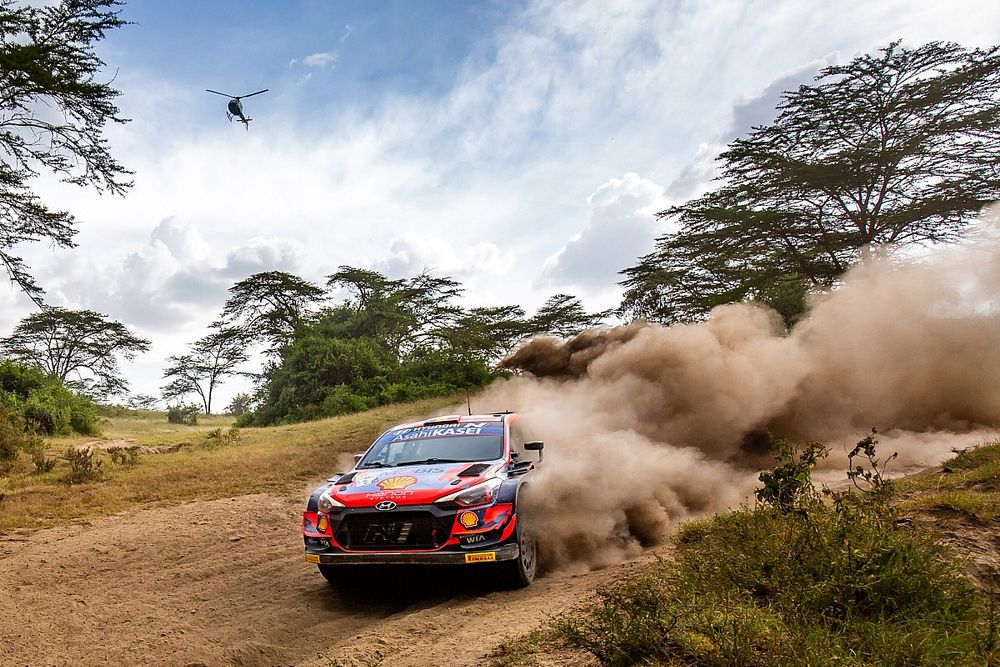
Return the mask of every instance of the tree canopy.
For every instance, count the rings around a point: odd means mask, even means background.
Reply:
[[[191,394],[196,394],[201,401],[205,414],[211,414],[213,395],[216,388],[223,383],[225,377],[239,374],[239,369],[248,359],[247,340],[239,329],[227,326],[221,322],[215,322],[207,335],[191,344],[189,354],[168,357],[163,377],[170,381],[160,390],[165,401],[178,401]]]
[[[732,142],[720,156],[721,184],[715,191],[659,214],[680,223],[679,232],[658,238],[656,250],[625,271],[623,313],[668,322],[703,318],[714,305],[747,299],[774,302],[790,316],[805,303],[802,297],[808,289],[829,287],[872,246],[930,243],[955,239],[983,206],[1000,196],[1000,48],[967,50],[953,44],[935,42],[909,50],[896,41],[875,55],[862,55],[845,64],[823,68],[814,83],[784,94],[776,121]]]
[[[339,294],[340,300],[302,319],[265,369],[255,397],[256,411],[241,418],[243,424],[262,425],[322,417],[364,409],[386,403],[452,393],[483,386],[499,374],[495,364],[524,339],[536,332],[570,336],[603,320],[607,313],[587,313],[578,299],[569,295],[555,295],[531,318],[526,318],[524,309],[515,305],[465,308],[457,303],[463,289],[455,279],[425,272],[413,277],[393,279],[373,270],[343,266],[327,280],[330,291]]]
[[[31,189],[31,181],[43,172],[54,173],[68,183],[93,186],[99,190],[120,194],[130,187],[129,172],[111,156],[103,131],[108,123],[125,123],[113,101],[120,93],[101,80],[105,63],[93,53],[95,46],[108,31],[124,25],[114,0],[69,0],[37,6],[16,4],[11,0],[0,0],[0,260],[9,278],[40,306],[43,292],[14,248],[20,243],[46,241],[58,247],[74,247],[75,221],[69,212],[49,209]]]
[[[272,351],[289,342],[294,331],[305,319],[311,307],[325,299],[325,291],[319,286],[287,272],[269,271],[252,275],[234,284],[229,290],[230,296],[224,305],[222,316],[232,322],[236,322],[249,340],[264,343]]]
[[[55,307],[46,307],[39,312],[28,315],[18,324],[10,335],[0,340],[0,347],[8,358],[36,365],[62,382],[78,388],[91,396],[100,397],[123,394],[128,391],[128,384],[119,367],[119,359],[133,360],[138,353],[149,351],[150,341],[134,334],[122,323],[108,319],[105,315],[89,310],[71,310]]]

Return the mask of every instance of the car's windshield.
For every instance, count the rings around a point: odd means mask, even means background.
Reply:
[[[448,427],[421,427],[388,431],[379,438],[359,464],[358,468],[384,467],[423,463],[469,462],[500,459],[503,455],[503,424],[482,423],[467,425],[452,425]]]

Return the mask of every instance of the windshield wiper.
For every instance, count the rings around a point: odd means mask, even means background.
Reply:
[[[437,458],[433,457],[428,459],[409,461],[397,463],[397,466],[426,464],[439,463],[466,463],[470,461],[444,458]]]
[[[373,461],[363,464],[365,465],[359,466],[364,469],[370,468],[393,467],[395,467],[388,464],[383,463],[379,461]]]

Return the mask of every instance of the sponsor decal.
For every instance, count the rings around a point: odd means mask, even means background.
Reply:
[[[378,488],[384,491],[397,491],[402,490],[418,482],[418,478],[411,475],[407,475],[405,476],[396,476],[384,479],[377,483]]]
[[[320,564],[320,556],[316,554],[306,554],[306,561],[313,564]]]
[[[370,501],[375,500],[393,499],[398,500],[404,500],[414,496],[414,491],[402,491],[369,492],[364,495],[365,499]]]
[[[361,472],[356,475],[354,480],[356,484],[360,486],[364,486],[372,483],[378,478],[379,474],[378,472]]]
[[[465,554],[465,563],[490,562],[496,562],[496,552],[483,552],[481,553],[471,553]]]
[[[486,536],[481,533],[463,536],[459,538],[461,544],[467,545],[471,545],[486,541]]]
[[[459,517],[459,522],[466,528],[471,528],[475,527],[479,523],[479,519],[475,512],[467,511],[462,513]]]
[[[380,443],[388,443],[429,438],[466,435],[503,435],[503,425],[499,422],[470,422],[459,424],[426,425],[395,430],[384,434],[379,440]]]
[[[380,502],[375,505],[375,509],[382,511],[387,511],[395,509],[397,505],[395,502],[389,500]]]

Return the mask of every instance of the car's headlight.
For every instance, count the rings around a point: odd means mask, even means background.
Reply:
[[[344,504],[331,497],[328,492],[324,492],[317,501],[317,505],[320,511],[328,513],[332,510],[344,508]]]
[[[443,497],[435,501],[435,503],[446,504],[456,504],[463,507],[468,507],[482,505],[491,503],[495,500],[497,492],[502,483],[502,479],[498,478],[493,478],[464,490],[458,491]]]

